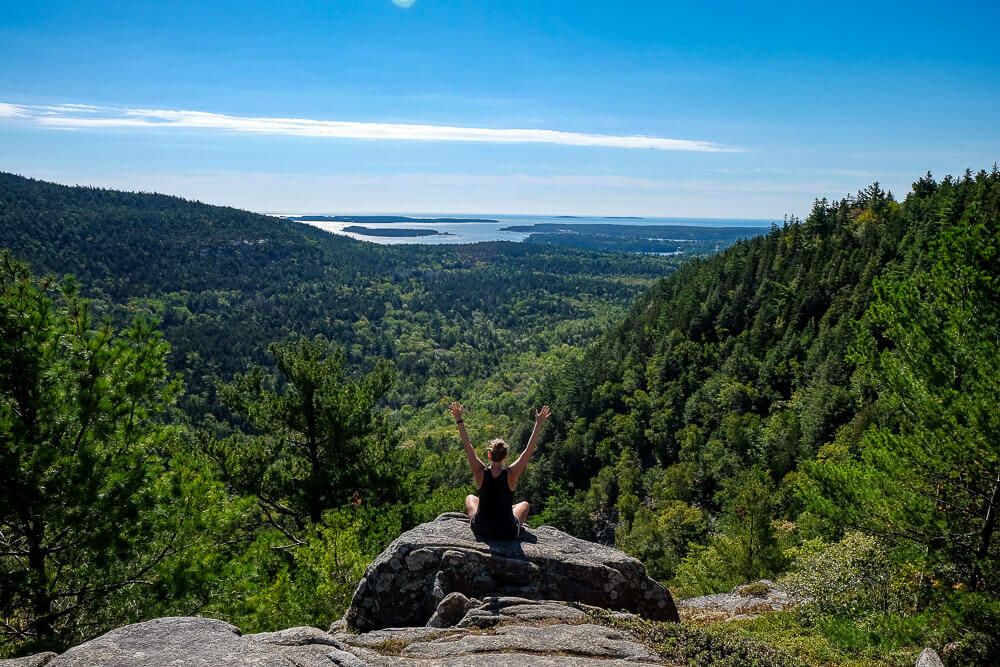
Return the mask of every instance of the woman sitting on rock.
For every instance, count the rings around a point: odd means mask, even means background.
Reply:
[[[509,539],[517,537],[530,509],[529,502],[513,503],[513,492],[520,477],[534,453],[540,433],[551,413],[550,408],[546,405],[536,412],[534,427],[526,447],[519,457],[511,466],[505,468],[501,465],[508,453],[508,446],[501,437],[491,440],[487,448],[488,466],[478,458],[467,433],[462,416],[464,407],[455,401],[449,408],[456,422],[472,473],[478,489],[478,496],[469,494],[466,498],[466,513],[470,517],[472,530],[477,536],[486,538]]]

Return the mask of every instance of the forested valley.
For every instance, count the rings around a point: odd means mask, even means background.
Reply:
[[[839,201],[818,200],[808,217],[696,259],[588,251],[535,244],[485,243],[466,246],[381,246],[338,237],[297,223],[160,195],[67,187],[0,173],[0,575],[0,656],[62,648],[139,618],[198,613],[231,621],[249,632],[305,624],[323,626],[342,612],[364,568],[401,530],[457,508],[473,486],[446,405],[461,400],[477,447],[497,434],[522,447],[531,426],[531,409],[547,402],[554,416],[519,490],[533,505],[533,525],[544,523],[630,552],[679,597],[722,591],[763,578],[776,579],[814,603],[733,625],[727,632],[772,645],[810,664],[902,664],[915,646],[950,646],[949,664],[992,664],[998,650],[1000,575],[996,514],[1000,509],[1000,281],[1000,170],[921,178],[901,201],[874,184]]]

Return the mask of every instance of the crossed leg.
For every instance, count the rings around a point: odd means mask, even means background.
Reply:
[[[527,501],[523,501],[512,506],[512,510],[520,525],[524,525],[530,510],[530,505]]]
[[[527,518],[530,511],[530,505],[527,501],[523,501],[512,506],[512,511],[519,524],[523,526]],[[465,499],[465,513],[471,518],[475,515],[478,510],[479,504],[479,497],[473,494],[468,494]]]

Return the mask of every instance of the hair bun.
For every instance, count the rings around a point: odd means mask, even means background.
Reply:
[[[501,438],[495,438],[489,442],[487,449],[487,457],[493,462],[499,463],[504,460],[508,452],[508,447],[505,441]]]

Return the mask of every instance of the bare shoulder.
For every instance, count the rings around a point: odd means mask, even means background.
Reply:
[[[511,465],[504,469],[507,474],[507,482],[508,488],[512,491],[514,491],[520,475],[521,468],[515,465]]]

